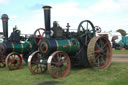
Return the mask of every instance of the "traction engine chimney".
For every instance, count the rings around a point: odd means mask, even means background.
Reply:
[[[44,12],[44,14],[45,26],[46,38],[50,38],[50,32],[51,34],[50,30],[51,26],[50,28],[51,24],[50,26],[51,22],[50,21],[50,12],[51,6],[43,6]]]
[[[9,19],[7,14],[3,14],[1,18],[2,20],[3,28],[4,40],[7,41],[8,39],[8,19]]]

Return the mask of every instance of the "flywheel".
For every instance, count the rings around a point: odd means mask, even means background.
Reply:
[[[88,45],[87,52],[88,59],[90,66],[95,67],[97,67],[101,69],[106,69],[111,64],[112,54],[112,50],[110,42],[107,37],[103,36],[99,36],[97,37],[93,37],[90,41]]]

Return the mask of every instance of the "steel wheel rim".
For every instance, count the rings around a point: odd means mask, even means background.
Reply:
[[[6,62],[6,66],[10,69],[8,70],[16,70],[21,68],[22,64],[22,56],[21,58],[20,54],[13,52],[11,53],[7,56],[7,57],[5,61]]]
[[[100,52],[100,53],[107,53],[105,54],[105,59],[103,59],[103,54],[98,57],[98,59],[96,58],[97,67],[101,68],[102,69],[106,68],[109,64],[111,62],[111,58],[113,57],[111,56],[111,46],[108,44],[108,40],[106,40],[106,38],[102,38],[96,42],[98,42],[99,41],[101,43],[101,42],[104,42],[105,43],[102,49],[103,51],[105,51],[105,52]],[[101,65],[103,61],[104,63],[103,65]],[[104,40],[104,41],[100,41],[100,40]],[[95,52],[95,55],[96,55],[96,52]],[[107,41],[105,42],[105,41]],[[101,60],[99,61],[99,60]],[[102,59],[102,60],[101,59]],[[100,65],[99,65],[100,64]]]
[[[41,58],[41,53],[38,51],[33,52],[29,57],[28,60],[28,67],[30,71],[34,74],[44,74],[42,73],[46,72],[47,68],[47,65],[43,64],[40,64],[41,61],[40,56]],[[47,60],[43,59],[42,62],[46,61]]]
[[[71,67],[70,63],[70,59],[68,55],[64,52],[57,51],[55,52],[49,57],[48,62],[48,70],[51,75],[56,78],[61,78],[67,76],[70,70],[70,65]]]
[[[89,64],[93,67],[97,67],[101,69],[106,69],[111,64],[112,54],[112,50],[111,45],[108,39],[104,37],[94,37],[94,39],[93,37],[89,43],[87,52]]]

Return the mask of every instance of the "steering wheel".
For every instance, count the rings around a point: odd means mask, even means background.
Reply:
[[[91,38],[95,36],[95,28],[92,22],[88,20],[85,20],[81,22],[80,23],[78,27],[78,31],[77,29],[78,36],[80,40],[80,41],[83,45],[87,45]]]
[[[45,33],[45,29],[44,28],[41,28],[37,29],[34,33],[34,40],[37,45],[38,47],[40,43],[43,38]]]
[[[95,29],[97,33],[101,33],[102,30],[101,29],[99,26],[95,26]]]

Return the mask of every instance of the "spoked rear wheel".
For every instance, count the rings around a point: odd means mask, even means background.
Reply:
[[[38,51],[33,52],[29,57],[28,60],[28,67],[30,71],[34,74],[43,74],[45,71],[46,73],[47,67],[46,63],[47,65],[47,60],[43,58],[40,52]]]
[[[106,37],[93,37],[90,41],[88,47],[87,52],[89,64],[93,67],[97,67],[101,69],[105,69],[105,68],[109,67],[110,63],[111,65],[112,54],[112,50],[111,45],[109,41]]]
[[[70,59],[68,55],[64,52],[58,51],[54,52],[48,59],[48,70],[51,75],[56,78],[61,78],[67,76],[70,70]]]
[[[21,68],[22,64],[22,60],[23,60],[21,55],[15,52],[13,52],[9,54],[8,55],[5,61],[6,65],[9,69],[10,70],[16,70]]]

